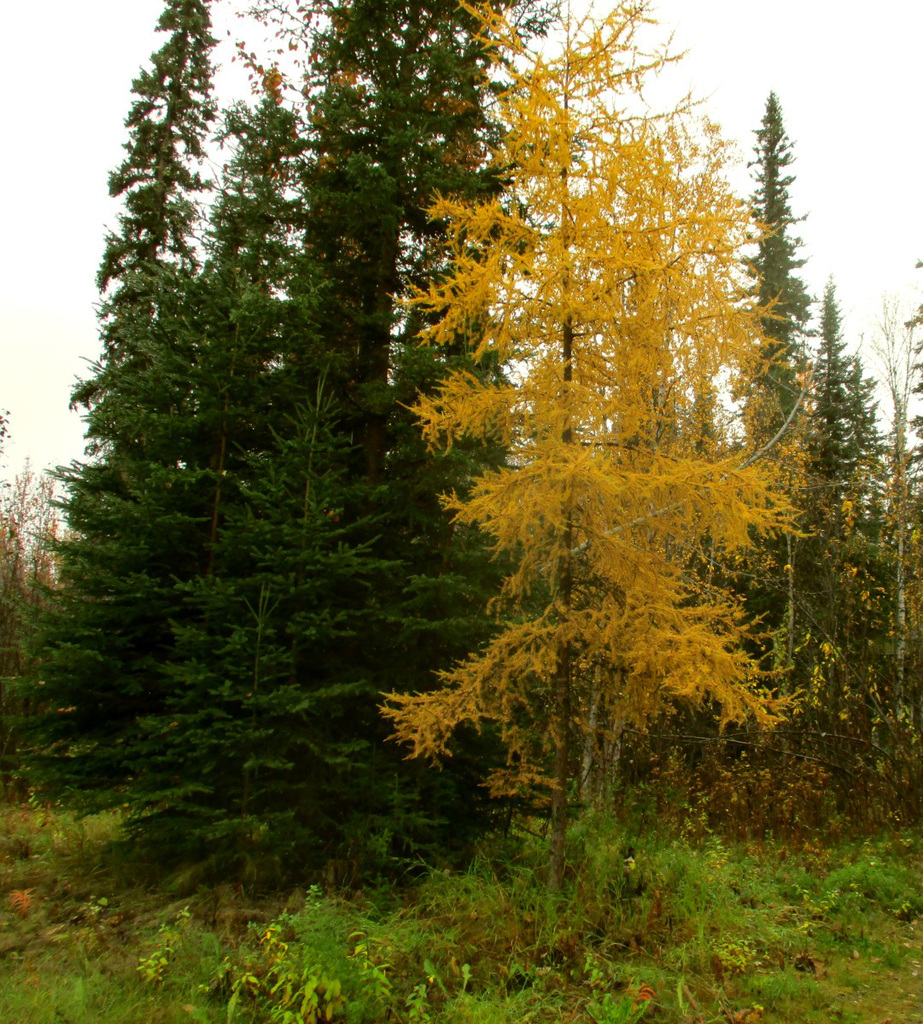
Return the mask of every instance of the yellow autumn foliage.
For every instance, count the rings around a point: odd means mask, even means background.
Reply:
[[[561,788],[566,745],[583,722],[587,681],[592,677],[624,720],[644,721],[668,700],[715,701],[725,720],[772,719],[775,707],[758,685],[758,673],[742,647],[747,628],[735,599],[711,582],[703,566],[786,524],[791,513],[774,482],[770,460],[748,458],[736,406],[760,357],[762,338],[743,270],[750,225],[747,206],[734,196],[725,176],[729,153],[716,128],[695,119],[687,103],[659,116],[643,113],[642,86],[669,58],[638,45],[649,24],[643,4],[622,3],[605,19],[565,25],[559,52],[533,52],[498,12],[479,7],[485,31],[510,77],[498,111],[507,134],[492,158],[508,187],[494,200],[472,205],[445,195],[431,212],[450,226],[455,272],[416,300],[439,317],[423,338],[431,346],[467,341],[478,357],[495,359],[508,368],[507,383],[489,383],[459,372],[416,408],[430,445],[446,446],[462,436],[499,438],[510,447],[508,466],[480,476],[467,496],[445,498],[460,523],[478,524],[516,563],[496,606],[502,626],[492,642],[445,675],[434,693],[391,695],[385,712],[414,755],[446,755],[452,731],[462,722],[497,721],[509,751],[509,765],[493,779],[495,791],[511,791],[543,780],[548,749],[557,753],[552,787]]]

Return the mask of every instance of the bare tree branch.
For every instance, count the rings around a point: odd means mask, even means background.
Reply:
[[[785,420],[773,438],[738,467],[738,471],[744,470],[766,455],[785,435],[789,430],[796,415],[802,406],[811,384],[813,376],[813,369],[808,375],[803,388],[799,396]]]

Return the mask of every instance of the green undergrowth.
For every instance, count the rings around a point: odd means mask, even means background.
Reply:
[[[908,1022],[923,1019],[923,850],[917,833],[907,831],[826,847],[821,841],[732,845],[700,828],[686,828],[678,835],[636,834],[615,822],[588,814],[571,827],[565,890],[552,895],[543,884],[546,843],[530,829],[486,843],[465,872],[429,871],[403,890],[382,885],[363,893],[326,893],[315,887],[262,897],[230,885],[175,898],[166,888],[132,885],[130,872],[106,852],[116,824],[112,816],[76,820],[50,807],[26,806],[0,812],[0,1020],[7,1024],[171,1024],[184,1021],[299,1024],[318,1022],[436,1024],[711,1022]]]

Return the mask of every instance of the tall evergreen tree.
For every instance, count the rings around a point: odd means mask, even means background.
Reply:
[[[428,451],[410,407],[456,367],[494,376],[498,368],[477,369],[462,338],[443,352],[418,343],[424,314],[401,303],[415,288],[427,289],[449,265],[445,226],[430,216],[431,205],[442,192],[483,199],[498,191],[498,176],[484,164],[495,130],[486,110],[493,89],[487,73],[490,61],[474,15],[452,0],[415,0],[409,5],[391,0],[341,0],[330,8],[329,25],[310,40],[308,159],[303,184],[306,250],[323,273],[322,345],[329,354],[326,381],[336,405],[339,431],[354,442],[345,470],[354,500],[342,509],[342,522],[363,522],[369,554],[389,562],[387,580],[370,595],[368,610],[373,614],[361,648],[352,649],[345,669],[365,681],[365,696],[355,704],[354,717],[373,752],[366,755],[398,795],[406,789],[408,775],[396,766],[402,752],[389,743],[376,709],[384,691],[428,689],[436,672],[478,645],[491,629],[480,604],[499,576],[475,530],[453,523],[437,497],[446,490],[467,488],[476,471],[473,446],[462,444],[443,456]],[[503,454],[497,447],[476,457],[497,464]],[[536,4],[517,3],[521,14]]]
[[[209,101],[211,36],[208,4],[202,0],[167,0],[157,28],[170,36],[132,86],[137,98],[128,117],[128,157],[110,179],[110,192],[125,202],[118,231],[108,235],[98,280],[104,299],[99,313],[104,352],[91,375],[76,388],[73,402],[87,407],[87,463],[75,463],[60,473],[66,488],[64,504],[71,532],[60,549],[62,587],[44,620],[42,673],[51,712],[43,723],[54,746],[44,767],[63,781],[111,803],[139,766],[134,747],[139,719],[161,704],[160,668],[171,645],[170,620],[175,611],[174,580],[187,578],[200,564],[201,507],[191,500],[188,482],[176,480],[178,467],[189,464],[182,442],[189,423],[190,402],[186,387],[192,347],[185,304],[198,262],[192,233],[198,219],[194,198],[203,185],[199,170],[212,111]]]
[[[752,199],[752,212],[760,230],[754,256],[747,262],[755,281],[752,292],[764,311],[760,322],[764,339],[760,366],[755,367],[746,406],[752,444],[766,444],[788,423],[788,430],[776,443],[768,456],[783,465],[789,499],[794,501],[803,482],[805,453],[803,432],[795,429],[804,419],[793,416],[802,390],[800,376],[806,365],[804,339],[811,301],[797,271],[805,262],[797,257],[801,241],[791,231],[797,220],[792,214],[789,190],[795,179],[787,170],[793,162],[792,146],[784,127],[780,104],[774,92],[769,95],[760,128],[756,130],[754,161],[756,189]],[[773,646],[766,652],[766,666],[789,671],[794,659],[797,629],[795,571],[798,542],[794,533],[786,532],[783,536],[763,539],[750,554],[745,598],[750,612],[764,621]]]
[[[256,113],[232,112],[227,123],[235,148],[204,234],[201,270],[163,266],[149,280],[154,316],[140,313],[133,319],[132,359],[105,359],[96,378],[105,383],[87,418],[101,457],[68,473],[70,522],[77,532],[61,549],[67,587],[46,619],[43,674],[53,707],[43,726],[52,751],[37,763],[58,782],[81,789],[90,806],[127,804],[130,829],[171,859],[208,860],[231,871],[291,851],[303,837],[311,801],[295,794],[309,774],[294,753],[312,743],[326,762],[345,756],[328,735],[337,710],[319,704],[308,683],[323,651],[355,635],[377,563],[357,562],[348,528],[338,525],[336,469],[348,444],[330,437],[314,342],[317,306],[295,221],[295,203],[284,193],[299,146],[294,116],[270,103]],[[346,588],[353,592],[349,607],[332,595]],[[349,692],[349,680],[341,680],[338,697]]]
[[[869,504],[877,494],[880,478],[881,437],[878,428],[876,382],[866,376],[861,358],[856,354],[848,354],[842,328],[842,317],[833,279],[825,286],[812,379],[813,408],[808,435],[809,470],[816,482],[823,482],[826,493],[825,504],[832,507],[844,498],[862,503],[857,512],[863,515],[866,527],[878,512]]]
[[[468,653],[491,629],[481,610],[491,577],[486,550],[472,529],[454,526],[436,496],[471,479],[472,457],[463,444],[442,458],[429,454],[406,406],[467,357],[461,344],[438,358],[415,343],[416,325],[397,300],[413,284],[424,288],[446,262],[442,229],[430,222],[425,207],[443,188],[477,194],[497,187],[479,168],[487,134],[485,57],[464,12],[444,0],[422,4],[409,24],[404,8],[342,1],[315,47],[316,84],[306,114],[282,106],[275,88],[256,112],[238,108],[225,121],[232,155],[206,223],[194,220],[189,177],[182,201],[158,205],[165,223],[140,228],[134,214],[151,203],[130,203],[118,244],[110,238],[99,282],[110,289],[103,311],[104,357],[76,396],[87,404],[92,461],[66,470],[68,516],[76,534],[61,547],[65,590],[45,619],[43,678],[51,707],[42,724],[50,746],[36,768],[97,806],[128,804],[131,828],[169,855],[240,869],[270,853],[315,866],[377,845],[382,856],[411,851],[441,819],[469,820],[477,802],[470,765],[434,781],[389,745],[377,709],[383,689],[426,688],[434,670]],[[129,125],[140,140],[157,133],[164,105],[146,101],[153,81],[174,97],[172,78],[142,75],[147,116]],[[189,85],[172,138],[202,138],[206,126]],[[175,33],[207,39],[207,23],[189,18],[175,32],[170,52],[183,52]],[[142,169],[119,180],[146,183],[146,155],[138,149]],[[180,221],[201,240],[181,244]],[[171,0],[166,11],[207,8]],[[192,143],[169,151],[197,156]]]
[[[808,430],[805,484],[799,497],[804,535],[797,540],[798,555],[794,571],[803,638],[799,644],[802,677],[813,684],[814,695],[811,716],[818,727],[827,728],[846,719],[865,718],[869,684],[878,668],[874,654],[880,655],[885,623],[872,595],[879,592],[879,561],[876,554],[880,516],[876,498],[876,479],[879,473],[880,442],[875,425],[874,382],[865,378],[859,358],[847,354],[842,329],[842,318],[832,279],[825,286],[813,378],[814,407]]]
[[[127,343],[121,335],[121,314],[128,308],[149,299],[150,281],[164,265],[181,270],[194,270],[198,261],[192,229],[199,216],[195,198],[208,187],[200,172],[206,138],[216,110],[210,98],[212,87],[211,51],[216,42],[211,35],[209,0],[167,0],[156,30],[171,34],[163,47],[152,56],[152,67],[142,71],[131,87],[136,99],[126,120],[130,140],[126,144],[127,157],[109,179],[110,196],[123,200],[124,211],[119,218],[119,231],[109,234],[96,283],[103,294],[110,290],[102,310],[103,337],[108,355],[121,354]]]
[[[775,93],[770,92],[760,128],[756,130],[755,158],[753,162],[757,187],[753,197],[753,213],[762,230],[750,268],[757,278],[756,293],[759,303],[767,309],[762,325],[767,342],[763,354],[768,365],[762,382],[769,403],[767,428],[778,427],[790,411],[800,391],[796,383],[797,373],[804,363],[803,339],[810,315],[810,296],[797,272],[806,262],[797,256],[802,240],[791,232],[799,219],[792,214],[789,190],[795,179],[787,170],[794,161],[792,146],[784,126],[780,103]]]
[[[341,0],[329,7],[329,25],[310,39],[308,138],[310,152],[304,182],[305,246],[323,272],[322,338],[329,357],[327,383],[336,402],[340,431],[355,442],[346,471],[355,485],[355,502],[342,510],[344,521],[364,519],[369,551],[391,563],[387,582],[370,600],[377,617],[362,646],[351,652],[352,670],[367,681],[366,702],[356,720],[368,723],[367,735],[397,759],[403,755],[394,745],[381,746],[387,734],[374,711],[382,692],[425,690],[433,685],[435,672],[480,644],[492,628],[480,605],[500,577],[476,531],[452,521],[437,497],[448,490],[466,491],[478,469],[503,458],[499,446],[485,452],[464,441],[447,454],[428,451],[411,408],[422,394],[431,393],[452,369],[466,368],[479,376],[497,376],[498,367],[477,367],[462,337],[443,351],[419,344],[418,335],[427,318],[419,309],[407,310],[401,301],[417,289],[427,290],[450,265],[445,225],[431,217],[430,207],[441,193],[486,199],[500,189],[499,175],[484,164],[496,131],[487,112],[495,86],[487,75],[490,59],[476,16],[453,0],[415,0],[409,5],[391,0]],[[541,4],[520,0],[511,5],[536,31],[542,27]],[[405,774],[391,764],[386,775],[397,783]]]
[[[813,432],[812,459],[814,473],[839,491],[852,476],[857,460],[857,454],[853,448],[849,417],[850,393],[850,380],[845,342],[842,336],[841,312],[836,297],[835,286],[831,278],[825,288],[822,304],[818,348],[814,366],[813,388],[815,397],[812,419]]]

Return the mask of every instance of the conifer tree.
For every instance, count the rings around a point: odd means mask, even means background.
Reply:
[[[42,773],[81,792],[90,806],[127,805],[128,827],[166,860],[211,861],[212,870],[244,871],[247,864],[272,865],[261,842],[279,854],[305,846],[309,801],[296,799],[290,783],[308,707],[318,702],[305,688],[306,665],[297,670],[298,648],[326,647],[351,631],[348,609],[333,615],[321,579],[335,590],[345,573],[370,574],[369,566],[355,569],[347,531],[336,525],[334,454],[344,443],[328,441],[315,343],[316,306],[287,187],[299,144],[292,114],[267,103],[258,112],[233,111],[226,122],[235,147],[203,237],[201,269],[163,267],[149,278],[148,296],[155,314],[125,310],[121,321],[133,323],[131,359],[105,358],[97,377],[104,385],[87,418],[102,457],[70,471],[68,513],[76,534],[61,547],[67,586],[45,619],[43,677],[53,706],[43,725],[52,755],[37,762]],[[286,528],[266,552],[267,537],[284,522]],[[343,757],[331,741],[327,760]],[[373,587],[354,580],[353,591]]]
[[[823,503],[832,508],[845,499],[856,504],[862,528],[873,529],[872,522],[878,512],[873,506],[880,475],[881,440],[877,424],[876,382],[866,376],[861,358],[855,354],[849,356],[843,334],[842,317],[833,279],[825,286],[812,377],[813,406],[808,432],[808,470],[815,483],[823,482]]]
[[[798,607],[804,638],[799,645],[803,679],[811,681],[812,699],[806,703],[812,724],[821,729],[859,724],[867,735],[867,722],[854,723],[857,710],[862,720],[881,645],[884,624],[877,600],[880,567],[876,554],[879,519],[875,480],[879,475],[880,444],[875,424],[874,382],[865,378],[859,358],[847,355],[835,285],[831,279],[825,287],[812,382],[814,401],[806,442],[805,485],[798,501],[803,511],[795,572]]]
[[[370,618],[363,642],[349,650],[349,671],[366,682],[365,696],[353,715],[370,760],[389,753],[376,777],[391,779],[391,793],[403,792],[409,778],[377,712],[380,694],[395,687],[426,688],[436,672],[481,643],[492,627],[483,605],[496,586],[498,571],[476,530],[454,522],[438,501],[441,491],[466,488],[478,466],[503,459],[499,444],[488,451],[461,443],[449,453],[428,452],[410,408],[421,394],[431,391],[452,367],[466,366],[479,375],[496,376],[496,366],[475,367],[462,338],[438,351],[418,345],[417,335],[426,318],[422,310],[406,310],[401,301],[414,285],[423,287],[443,272],[448,262],[445,225],[430,218],[429,206],[439,192],[485,197],[498,191],[498,175],[487,164],[487,148],[494,131],[487,109],[493,87],[487,73],[491,64],[473,14],[453,0],[418,0],[412,4],[342,0],[329,8],[329,23],[306,42],[310,56],[305,132],[307,155],[300,187],[305,210],[304,249],[321,272],[321,346],[327,354],[325,383],[336,413],[338,433],[351,440],[343,467],[351,499],[340,512],[341,523],[362,523],[370,557],[388,562],[388,574],[370,594]],[[286,21],[294,45],[303,38],[304,22]],[[518,3],[519,16],[538,5]],[[409,783],[420,792],[420,775]]]
[[[697,130],[679,111],[651,121],[627,116],[647,76],[664,62],[637,45],[647,11],[624,3],[598,24],[564,22],[562,54],[550,58],[529,50],[509,22],[485,9],[488,29],[502,39],[513,80],[498,106],[506,134],[493,160],[509,177],[509,194],[477,203],[446,197],[433,211],[451,222],[455,272],[422,294],[419,303],[443,316],[426,335],[437,346],[483,324],[472,341],[480,358],[517,362],[516,380],[490,383],[460,371],[417,407],[432,445],[453,444],[465,437],[501,438],[513,448],[509,466],[480,475],[470,497],[450,496],[458,521],[483,527],[498,552],[518,552],[519,560],[503,584],[504,628],[495,639],[443,677],[443,688],[430,694],[393,694],[388,713],[415,754],[443,755],[458,724],[497,721],[507,744],[508,764],[493,775],[494,792],[549,792],[552,824],[549,883],[561,885],[574,732],[581,715],[587,677],[599,668],[607,702],[642,722],[667,699],[722,702],[724,717],[767,716],[767,705],[749,684],[752,666],[738,644],[745,629],[732,597],[701,586],[689,568],[697,546],[708,541],[720,552],[748,545],[748,529],[770,530],[785,519],[760,460],[744,458],[722,426],[712,438],[691,432],[702,396],[714,393],[723,373],[735,385],[745,378],[761,343],[758,314],[744,305],[739,258],[747,233],[748,213],[729,193],[723,179],[723,145],[712,127]]]
[[[346,814],[342,783],[352,757],[364,767],[351,694],[368,686],[330,655],[370,629],[367,596],[385,586],[383,566],[354,535],[362,524],[339,521],[350,484],[340,482],[349,451],[326,393],[315,280],[303,248],[303,211],[290,186],[303,149],[294,114],[266,101],[255,113],[238,108],[225,119],[233,152],[203,233],[200,270],[161,268],[148,293],[156,315],[136,317],[132,358],[101,364],[102,397],[88,413],[92,433],[107,445],[100,460],[71,471],[68,511],[78,534],[61,549],[68,585],[46,620],[43,674],[55,707],[44,723],[44,735],[62,755],[38,760],[39,771],[82,792],[90,807],[121,803],[129,808],[128,829],[166,862],[190,861],[212,872],[281,871],[279,857],[321,864],[343,833],[331,824],[337,810]]]
[[[150,306],[149,287],[159,268],[167,266],[177,270],[194,270],[198,261],[192,229],[198,218],[197,197],[208,187],[200,172],[205,143],[216,109],[211,101],[212,79],[211,51],[214,46],[208,0],[167,0],[156,30],[171,35],[163,47],[152,56],[152,67],[142,71],[131,87],[136,99],[126,120],[129,137],[126,160],[109,177],[110,196],[123,200],[124,210],[119,219],[119,232],[109,234],[97,279],[101,294],[110,291],[102,310],[103,337],[108,355],[122,354],[127,339],[120,337],[121,315],[141,301]]]
[[[762,365],[754,374],[745,402],[749,433],[755,444],[763,444],[787,424],[788,430],[769,456],[784,468],[792,501],[804,485],[804,464],[807,457],[804,445],[804,372],[806,368],[804,341],[810,313],[810,298],[797,272],[805,262],[797,256],[801,241],[792,231],[799,219],[792,214],[789,190],[795,179],[788,171],[794,159],[777,95],[771,91],[756,139],[753,166],[757,185],[751,205],[759,231],[755,254],[747,263],[756,281],[752,289],[764,311],[761,324],[765,340],[762,352]],[[798,629],[796,582],[798,539],[794,533],[788,533],[760,544],[748,558],[746,596],[748,609],[763,620],[773,640],[773,650],[765,652],[770,667],[790,672],[793,663]],[[782,684],[791,688],[791,679]]]
[[[209,103],[211,38],[208,3],[203,0],[166,0],[157,28],[170,37],[133,84],[136,99],[126,123],[129,130],[128,157],[110,179],[110,191],[126,204],[117,231],[108,236],[98,281],[105,293],[100,313],[103,354],[91,375],[76,388],[73,401],[87,407],[87,463],[74,463],[59,474],[66,488],[63,504],[71,531],[59,550],[62,586],[43,620],[41,673],[50,712],[41,724],[52,745],[42,767],[62,785],[75,787],[105,804],[119,800],[119,789],[142,768],[137,745],[139,719],[162,706],[161,668],[171,646],[170,619],[176,611],[174,580],[188,577],[201,563],[201,506],[179,469],[189,464],[185,449],[192,405],[186,386],[193,348],[186,304],[198,261],[192,234],[198,218],[194,198],[204,185],[198,172],[212,111]]]
[[[763,332],[767,339],[763,354],[767,364],[761,383],[765,391],[767,427],[771,434],[789,413],[798,396],[797,373],[804,363],[803,339],[810,315],[810,298],[803,282],[796,273],[806,262],[797,255],[802,240],[791,232],[799,219],[792,215],[789,190],[795,179],[787,170],[793,162],[792,146],[784,126],[780,104],[775,93],[770,92],[761,125],[756,131],[755,161],[757,189],[753,197],[753,213],[761,229],[757,244],[757,253],[750,264],[757,281],[756,294],[766,313],[763,318]]]
[[[813,472],[834,487],[834,499],[845,487],[845,482],[853,477],[859,454],[854,450],[850,418],[850,375],[845,341],[842,336],[841,314],[833,281],[828,279],[822,302],[818,349],[814,364],[813,382],[814,406],[812,415],[813,453]]]
[[[184,249],[169,231],[159,249],[126,213],[123,236],[138,243],[114,277],[111,239],[101,279],[113,296],[104,307],[105,356],[77,397],[89,403],[89,435],[96,460],[67,470],[69,518],[77,533],[62,549],[66,590],[45,619],[43,676],[51,709],[42,726],[51,749],[35,763],[45,777],[82,792],[90,806],[129,805],[129,827],[166,860],[187,859],[238,872],[272,865],[273,856],[316,867],[350,849],[352,860],[378,842],[382,858],[411,850],[449,816],[461,836],[479,802],[447,775],[437,782],[389,745],[377,708],[382,689],[404,680],[421,680],[474,647],[490,628],[481,610],[491,578],[483,545],[473,530],[452,525],[436,494],[471,477],[472,459],[462,445],[445,458],[429,454],[402,403],[410,403],[444,373],[444,359],[419,351],[393,293],[407,273],[424,282],[442,266],[440,231],[421,212],[441,183],[475,191],[495,188],[480,170],[484,57],[448,4],[428,4],[422,39],[396,5],[372,41],[356,29],[307,117],[281,103],[275,86],[258,109],[230,111],[223,130],[232,154],[206,222],[189,220],[200,241]],[[369,62],[362,76],[387,82],[370,95],[349,88],[349,45]],[[346,4],[324,44],[337,48],[353,5],[375,18],[378,7]],[[470,92],[464,117],[442,108],[456,83]],[[369,462],[372,436],[385,437],[384,464]],[[380,245],[397,247],[383,285]],[[386,380],[368,370],[384,352],[389,360]],[[403,110],[416,112],[411,135],[399,129]],[[324,136],[327,115],[338,118],[340,136]],[[191,205],[161,206],[191,216]],[[393,123],[381,140],[385,112]],[[415,73],[429,61],[430,79]]]

